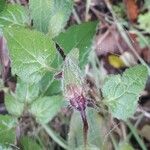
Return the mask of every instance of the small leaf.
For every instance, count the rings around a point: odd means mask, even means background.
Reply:
[[[113,116],[119,119],[125,120],[131,116],[133,115],[137,106],[137,102],[139,97],[140,91],[141,93],[145,86],[145,85],[148,75],[147,69],[145,66],[139,65],[128,69],[124,72],[122,76],[118,75],[113,75],[107,78],[103,86],[102,91],[104,99],[104,101],[108,107]]]
[[[63,97],[61,96],[52,96],[50,97],[46,97],[40,98],[32,103],[30,111],[36,118],[38,122],[44,124],[42,123],[47,123],[52,120],[52,119],[58,112],[62,106],[63,102]]]
[[[79,50],[77,49],[72,49],[68,55],[67,56],[64,63],[63,70],[63,78],[62,82],[64,94],[66,97],[68,94],[68,86],[70,85],[74,86],[75,85],[79,87],[82,87],[83,83],[83,80],[81,71],[79,67],[78,66]]]
[[[150,33],[150,24],[149,20],[150,16],[150,9],[148,12],[144,14],[140,14],[138,18],[139,26],[140,28],[144,30],[148,33]]]
[[[125,142],[123,142],[119,143],[119,146],[118,146],[117,150],[135,150],[133,148],[129,143]]]
[[[7,111],[11,114],[18,117],[22,115],[21,114],[23,113],[24,108],[24,104],[20,102],[17,101],[15,95],[11,94],[13,95],[6,95],[5,98],[5,103]]]
[[[71,49],[76,48],[80,49],[79,50],[79,58],[80,66],[82,66],[82,67],[87,63],[88,57],[89,52],[91,48],[92,42],[93,37],[96,31],[97,22],[90,22],[86,23],[83,23],[79,25],[74,25],[69,28],[64,32],[60,33],[54,40],[59,44],[62,49],[63,47],[64,52],[67,54],[69,53]]]
[[[21,140],[21,145],[23,148],[23,150],[42,150],[42,148],[38,145],[40,144],[36,143],[36,141],[31,138],[27,137],[23,137]]]
[[[21,80],[19,80],[18,84],[17,82],[16,93],[15,91],[17,99],[17,100],[21,102],[28,103],[30,103],[38,97],[39,91],[39,85],[37,84],[32,84],[24,82]]]
[[[109,149],[109,140],[108,140],[104,142],[106,133],[107,130],[105,125],[103,125],[107,123],[105,121],[94,109],[88,108],[87,111],[87,118],[89,125],[88,139],[87,144],[88,142],[87,148],[89,148],[89,150],[97,150],[96,148],[101,149]],[[74,112],[72,115],[70,123],[70,128],[68,136],[68,144],[70,149],[80,150],[84,149],[83,142],[83,129],[81,117],[80,118],[79,112]]]
[[[0,13],[6,6],[6,0],[0,0]]]
[[[12,63],[12,69],[13,73],[18,75],[21,79],[27,82],[38,82],[44,76],[46,72],[50,71],[51,72],[55,70],[50,66],[55,58],[56,54],[55,47],[55,43],[45,35],[39,32],[33,31],[26,29],[14,27],[15,28],[5,28],[4,33],[5,36],[7,40],[10,54]]]
[[[9,144],[13,144],[15,141],[15,129],[13,129],[15,123],[12,117],[7,115],[0,115],[0,144],[1,146],[5,146],[9,147]]]
[[[31,11],[31,15],[33,19],[33,23],[34,27],[38,29],[38,30],[43,32],[46,33],[49,31],[49,34],[54,37],[56,35],[63,29],[67,22],[67,20],[68,20],[72,10],[73,2],[72,0],[30,0],[29,2],[29,6]]]
[[[30,24],[30,22],[27,11],[25,8],[25,7],[18,5],[17,4],[13,5],[9,4],[9,6],[8,4],[0,14],[0,27],[9,26],[17,25],[21,26],[25,26],[29,24]]]

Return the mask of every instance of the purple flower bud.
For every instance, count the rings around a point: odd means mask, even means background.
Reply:
[[[67,98],[70,102],[71,106],[74,106],[72,107],[79,111],[82,111],[86,109],[86,104],[87,106],[85,95],[84,97],[84,93],[82,87],[80,87],[76,85],[71,84],[67,86],[67,94],[66,96]]]

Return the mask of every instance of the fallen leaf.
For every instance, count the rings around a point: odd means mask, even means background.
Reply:
[[[139,10],[137,5],[136,0],[124,0],[124,3],[126,7],[126,11],[128,18],[132,23],[135,22],[136,22],[138,16]]]
[[[139,132],[141,136],[142,136],[148,140],[149,142],[150,140],[150,125],[145,125]]]

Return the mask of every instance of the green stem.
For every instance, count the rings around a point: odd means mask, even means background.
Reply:
[[[129,122],[131,121],[127,121],[126,123],[134,136],[136,140],[140,146],[142,150],[147,150],[147,149],[143,141],[139,136],[137,132],[135,127]]]
[[[42,124],[42,126],[50,137],[58,144],[63,148],[67,150],[68,148],[68,146],[64,143],[63,139],[56,134],[48,125],[44,124]]]

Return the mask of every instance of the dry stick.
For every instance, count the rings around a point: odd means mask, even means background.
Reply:
[[[148,65],[146,63],[140,56],[136,51],[133,45],[134,43],[134,41],[132,40],[127,32],[125,32],[121,25],[118,23],[116,16],[113,11],[111,7],[111,5],[109,1],[108,0],[104,0],[105,2],[105,3],[112,14],[113,18],[114,18],[114,22],[116,23],[118,30],[119,32],[120,30],[121,35],[125,40],[125,41],[128,45],[133,53],[138,59],[142,64],[146,66],[149,74],[150,76],[150,69]]]
[[[85,110],[81,110],[80,112],[83,123],[83,129],[84,143],[84,149],[86,150],[87,148],[87,142],[88,128],[88,124]]]
[[[73,14],[75,18],[77,23],[80,24],[81,24],[81,20],[75,8],[73,8]]]
[[[112,23],[113,18],[110,16],[99,11],[93,7],[90,8],[90,9],[102,23],[106,23],[104,22],[111,23],[112,25],[113,21]]]
[[[86,8],[85,17],[85,21],[88,21],[89,9],[90,11],[91,0],[86,0]]]

